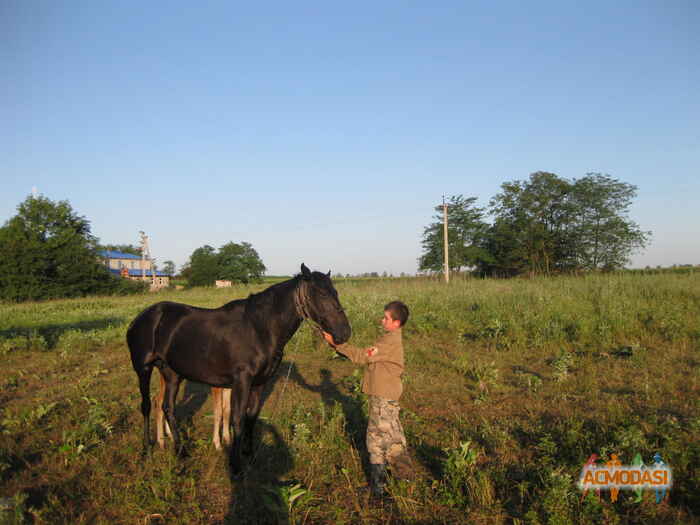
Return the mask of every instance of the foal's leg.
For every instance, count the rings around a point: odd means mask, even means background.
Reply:
[[[231,415],[233,428],[235,433],[233,446],[231,450],[229,459],[231,468],[233,474],[238,474],[242,472],[242,458],[241,454],[242,442],[242,433],[245,423],[244,417],[247,407],[251,383],[251,377],[247,374],[241,373],[234,384],[232,389],[231,404]]]
[[[213,442],[216,449],[220,451],[221,445],[221,437],[223,437],[223,441],[226,446],[231,445],[230,422],[230,409],[231,389],[212,387],[212,392],[214,416],[214,421]]]
[[[222,389],[222,418],[223,440],[225,445],[230,446],[231,442],[230,424],[231,403],[232,389]]]
[[[160,388],[155,403],[155,410],[156,428],[157,442],[160,448],[164,448],[164,431],[172,440],[172,435],[168,423],[164,419],[164,413],[162,408],[165,394],[165,380],[162,374],[160,374]]]
[[[247,455],[253,454],[253,446],[254,428],[262,406],[262,395],[264,388],[264,384],[263,384],[252,387],[246,412],[244,431],[245,433],[243,445],[243,452]]]
[[[181,444],[180,437],[175,418],[175,407],[178,390],[182,379],[170,368],[164,368],[161,371],[165,379],[165,394],[162,408],[165,413],[172,435],[175,446],[175,454],[178,455],[181,453]]]
[[[216,449],[220,450],[221,446],[220,435],[220,428],[222,421],[222,396],[223,392],[221,388],[213,387],[211,389],[213,405],[214,418],[213,439],[213,443]]]

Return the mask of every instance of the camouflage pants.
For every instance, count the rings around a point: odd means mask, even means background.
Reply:
[[[403,429],[399,419],[400,408],[398,402],[377,396],[369,396],[369,417],[366,442],[371,464],[393,463],[393,459],[406,453],[406,441]]]

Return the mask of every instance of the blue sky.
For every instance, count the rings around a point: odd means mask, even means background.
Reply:
[[[52,200],[66,200],[92,223],[92,233],[106,243],[138,243],[138,230],[146,230],[156,259],[184,263],[197,246],[251,241],[272,275],[296,273],[302,260],[312,268],[343,273],[416,271],[422,233],[443,195],[476,196],[484,207],[505,181],[524,180],[534,171],[549,171],[570,179],[599,171],[639,187],[631,217],[654,237],[650,247],[633,257],[633,266],[700,263],[700,180],[700,4],[694,0],[597,2],[276,2],[260,3],[212,2],[46,2],[10,0],[0,3],[0,221],[8,220],[33,187]]]

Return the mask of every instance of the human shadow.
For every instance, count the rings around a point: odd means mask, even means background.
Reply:
[[[332,372],[324,367],[319,371],[320,379],[319,384],[310,384],[302,375],[297,368],[293,367],[290,374],[290,379],[309,391],[320,394],[324,405],[330,409],[336,404],[340,406],[343,412],[345,420],[345,432],[348,439],[358,454],[366,481],[370,483],[370,464],[366,441],[366,435],[368,419],[364,409],[365,405],[364,395],[359,392],[359,384],[352,376],[341,379],[340,384],[344,383],[350,393],[346,394],[340,389],[338,381],[334,381]],[[389,517],[387,523],[402,522],[401,511],[394,500],[390,499],[380,503]],[[365,493],[365,497],[369,497],[369,493]],[[362,494],[361,490],[358,495]]]
[[[346,424],[344,428],[348,439],[357,451],[362,463],[362,468],[368,480],[370,470],[368,453],[366,446],[366,439],[367,418],[363,410],[364,400],[358,395],[347,395],[342,392],[337,383],[333,379],[333,375],[331,371],[325,368],[319,370],[320,380],[318,384],[310,384],[301,374],[294,365],[290,374],[290,379],[309,391],[320,394],[323,402],[326,407],[330,408],[337,403],[342,409]]]

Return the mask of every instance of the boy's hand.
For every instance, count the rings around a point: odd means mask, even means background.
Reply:
[[[327,343],[331,346],[335,348],[336,346],[332,335],[331,334],[324,331],[322,332],[323,336]]]

